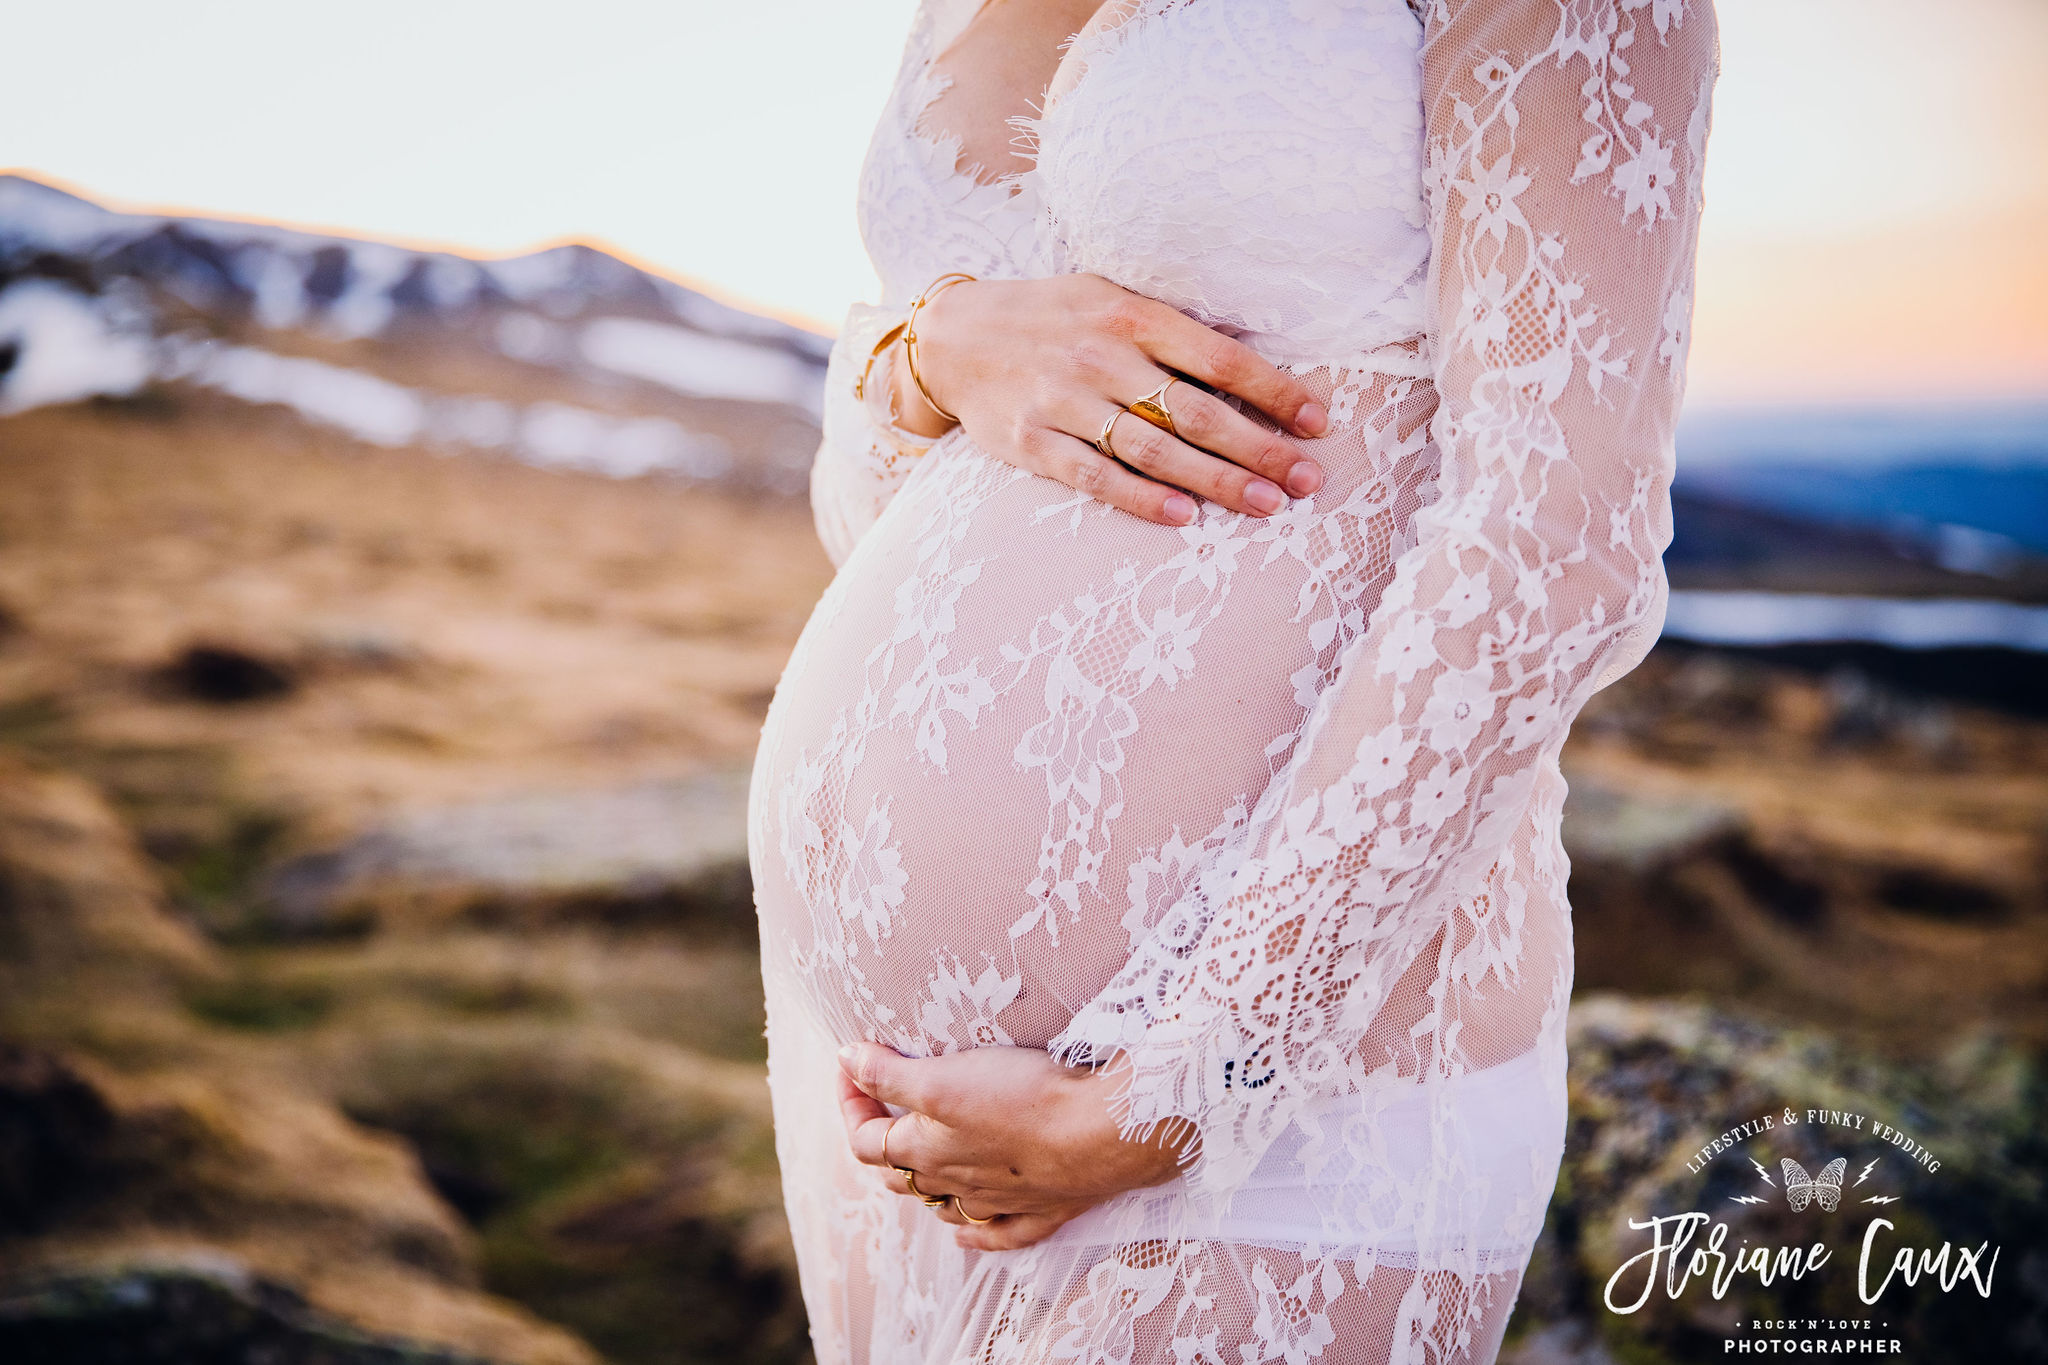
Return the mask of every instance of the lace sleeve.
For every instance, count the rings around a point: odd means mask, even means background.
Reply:
[[[1437,442],[1441,453],[1440,498],[1416,515],[1416,536],[1334,681],[1321,692],[1297,753],[1264,794],[1242,838],[1212,858],[1118,974],[1050,1046],[1072,1061],[1128,1056],[1116,1113],[1128,1136],[1175,1117],[1193,1121],[1202,1141],[1186,1176],[1196,1196],[1230,1192],[1308,1101],[1460,1073],[1480,1054],[1442,1004],[1453,981],[1485,974],[1465,957],[1510,951],[1456,918],[1477,901],[1586,698],[1639,662],[1662,625],[1675,422],[1683,383],[1702,165],[1717,58],[1715,17],[1705,0],[1431,0],[1423,49]]]
[[[900,348],[892,348],[877,362],[867,384],[866,401],[855,395],[855,385],[876,342],[901,320],[901,313],[856,303],[850,311],[832,349],[826,374],[821,443],[811,471],[810,494],[814,521],[825,550],[835,566],[843,563],[858,541],[888,505],[917,459],[932,442],[893,425],[888,410],[894,358]]]

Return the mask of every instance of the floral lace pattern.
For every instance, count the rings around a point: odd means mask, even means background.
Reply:
[[[932,59],[971,17],[981,0],[928,0],[918,11],[905,47],[899,76],[867,152],[862,171],[858,215],[865,246],[883,285],[880,306],[856,305],[850,310],[828,363],[823,448],[832,453],[813,464],[812,500],[823,542],[835,561],[842,560],[898,490],[924,443],[904,436],[852,395],[854,381],[877,339],[901,319],[910,301],[939,275],[959,270],[983,278],[1035,278],[1054,273],[1052,252],[1043,231],[1034,175],[1028,172],[989,183],[955,168],[961,154],[959,141],[924,129],[925,114],[947,85],[931,68]],[[888,393],[889,360],[876,370],[873,394]]]
[[[820,1361],[1347,1362],[1491,1359],[1556,1176],[1564,1109],[1562,1021],[1572,973],[1557,751],[1585,699],[1636,664],[1661,627],[1674,425],[1683,378],[1716,34],[1705,0],[1142,0],[1075,42],[1036,133],[1037,169],[990,185],[954,168],[956,146],[916,124],[933,95],[932,39],[968,21],[975,0],[933,0],[920,15],[868,166],[863,229],[892,301],[947,269],[1018,275],[1094,270],[1243,336],[1328,399],[1324,489],[1264,521],[1205,505],[1191,527],[1155,527],[995,462],[958,429],[914,460],[849,390],[882,312],[856,310],[836,357],[813,499],[840,572],[804,632],[765,725],[751,812],[779,1152]],[[946,1227],[852,1162],[831,1106],[834,1049],[861,1036],[918,1056],[987,1045],[1043,1046],[1069,1061],[1131,1060],[1117,1115],[1129,1133],[1177,1116],[1200,1131],[1199,1154],[1174,1182],[1114,1199],[1022,1252],[961,1252]]]

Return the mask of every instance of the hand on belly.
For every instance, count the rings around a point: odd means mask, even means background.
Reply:
[[[1043,279],[968,281],[935,291],[914,313],[915,346],[897,369],[898,411],[924,409],[934,437],[956,421],[976,445],[1006,464],[1056,481],[1149,521],[1174,527],[1193,523],[1198,507],[1180,488],[1233,510],[1263,519],[1323,486],[1324,473],[1313,457],[1215,396],[1236,395],[1294,436],[1314,439],[1329,430],[1329,414],[1301,380],[1276,368],[1243,344],[1169,307],[1094,276],[1062,275]]]
[[[955,1226],[958,1245],[975,1250],[1008,1250],[1032,1245],[1096,1205],[1127,1191],[1163,1183],[1176,1176],[1194,1136],[1191,1127],[1157,1133],[1143,1143],[1125,1140],[1111,1115],[1109,1102],[1118,1082],[1117,1061],[1097,1070],[1064,1066],[1037,1048],[985,1047],[927,1059],[909,1059],[876,1044],[856,1044],[840,1051],[839,1104],[855,1159],[875,1168],[892,1193],[925,1199],[939,1218]],[[893,1117],[884,1104],[910,1110]]]

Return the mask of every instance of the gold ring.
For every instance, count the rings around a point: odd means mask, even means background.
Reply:
[[[979,1218],[967,1213],[963,1204],[955,1196],[954,1201],[954,1207],[967,1222],[974,1224],[985,1224],[993,1221],[999,1215],[991,1215]]]
[[[1174,378],[1170,377],[1151,393],[1127,406],[1127,410],[1144,420],[1172,435],[1178,435],[1171,411],[1164,402],[1164,397]]]
[[[904,1176],[908,1192],[918,1198],[926,1207],[936,1209],[942,1207],[953,1198],[949,1195],[939,1196],[928,1196],[918,1189],[915,1182],[915,1172],[908,1168],[899,1168],[899,1172]]]
[[[882,1146],[882,1161],[905,1179],[907,1191],[921,1200],[927,1207],[934,1208],[942,1207],[952,1196],[935,1197],[924,1195],[916,1186],[914,1169],[893,1163],[888,1154],[889,1139],[893,1134],[894,1125],[906,1115],[898,1115],[893,1118],[885,1131]]]
[[[1104,424],[1094,444],[1101,453],[1113,460],[1119,460],[1111,444],[1112,429],[1116,420],[1130,410],[1121,408],[1112,412]]]

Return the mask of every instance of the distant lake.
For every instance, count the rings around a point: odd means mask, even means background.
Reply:
[[[1706,644],[1757,646],[1825,642],[1877,643],[1899,649],[1933,649],[1989,646],[2048,653],[2048,607],[1975,599],[1901,599],[1821,594],[1688,590],[1671,592],[1664,636]]]

